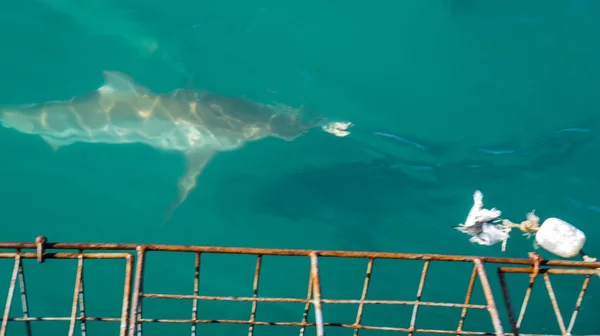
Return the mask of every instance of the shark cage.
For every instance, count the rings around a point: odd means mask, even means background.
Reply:
[[[118,335],[122,336],[163,335],[313,335],[440,334],[463,335],[583,335],[600,334],[598,279],[600,263],[563,260],[544,260],[538,253],[530,253],[528,258],[508,258],[446,255],[218,247],[134,244],[53,243],[39,236],[34,242],[0,243],[0,261],[6,296],[0,331],[0,335]],[[217,280],[224,291],[221,295],[206,295],[202,290],[204,277],[210,276],[210,257],[215,254],[239,259],[248,265],[238,267],[219,260],[221,272]],[[149,285],[157,275],[166,275],[167,282],[189,284],[182,293],[154,291]],[[289,278],[301,284],[301,294],[266,295],[270,287],[289,288]],[[355,282],[357,291],[352,297],[336,297],[342,282]],[[94,315],[94,301],[108,301],[114,315]],[[241,314],[234,319],[227,315],[227,309],[201,307],[206,303],[224,303]],[[185,316],[173,317],[173,311],[165,308],[171,302],[186,303]],[[355,272],[329,270],[335,262],[349,262],[357,267]],[[375,282],[386,282],[389,287],[398,289],[402,297],[375,290]],[[151,271],[153,261],[164,261],[172,268]],[[464,280],[459,290],[451,288],[449,278]],[[245,287],[244,295],[231,290],[233,285]],[[297,314],[281,314],[291,312],[285,305],[295,305]],[[62,289],[66,292],[63,302],[55,298]],[[111,267],[99,268],[91,263],[111,263]],[[95,268],[101,272],[94,276],[85,275]],[[274,265],[273,258],[278,258],[282,262]],[[240,267],[249,273],[241,276]],[[153,254],[162,254],[162,258],[153,258]],[[284,319],[274,319],[278,312]],[[105,283],[115,281],[112,287]],[[63,276],[62,280],[51,280]]]

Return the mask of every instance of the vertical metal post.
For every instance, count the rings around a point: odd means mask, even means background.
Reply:
[[[124,291],[123,295],[122,308],[120,328],[120,336],[126,336],[127,334],[128,317],[130,305],[130,301],[132,281],[132,276],[133,264],[134,260],[132,255],[128,255],[126,259],[125,279],[124,286]]]
[[[141,302],[141,295],[143,280],[143,276],[145,256],[145,248],[139,245],[136,249],[138,258],[136,267],[135,276],[134,286],[132,298],[132,303],[130,320],[129,329],[129,336],[135,336],[136,330],[137,328]]]
[[[201,253],[196,253],[195,260],[195,268],[194,277],[193,292],[195,297],[199,296],[199,283],[200,273],[201,257]],[[198,299],[194,298],[192,306],[192,319],[193,321],[191,329],[191,336],[196,336],[197,325],[196,321],[198,317]]]
[[[258,255],[256,265],[253,283],[253,298],[257,300],[258,296],[259,283],[262,261],[262,255]],[[248,335],[253,336],[255,327],[257,307],[258,301],[254,300],[252,303],[250,318],[250,323]]]
[[[321,297],[321,289],[319,273],[318,262],[318,255],[314,252],[310,252],[311,268],[311,275],[313,286],[313,305],[315,308],[315,317],[317,333],[317,336],[325,336],[323,322],[322,306]]]

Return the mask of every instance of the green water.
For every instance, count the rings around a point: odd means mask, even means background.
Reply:
[[[102,86],[102,70],[121,70],[158,93],[188,86],[259,101],[309,106],[333,119],[351,120],[355,125],[352,136],[340,139],[315,130],[292,142],[275,139],[260,140],[236,151],[217,154],[200,177],[198,186],[167,226],[161,226],[162,216],[175,197],[177,180],[184,170],[183,157],[138,145],[74,145],[55,152],[39,138],[0,128],[0,212],[3,225],[1,241],[30,241],[43,234],[52,241],[119,242],[384,251],[525,257],[533,244],[515,232],[504,254],[499,247],[476,246],[450,227],[464,221],[474,189],[482,190],[486,205],[499,207],[507,217],[519,222],[533,208],[541,218],[558,217],[571,222],[587,234],[586,253],[600,257],[599,129],[600,93],[600,1],[377,0],[368,2],[316,1],[125,1],[29,0],[0,3],[0,104],[18,104],[67,99]],[[27,261],[31,316],[69,316],[75,264],[56,261],[40,265]],[[253,258],[208,256],[201,288],[202,295],[252,295]],[[93,260],[85,270],[88,316],[120,315],[121,274],[110,273],[123,263]],[[265,259],[260,296],[306,296],[308,260]],[[148,263],[147,292],[192,294],[193,255],[172,259],[158,253]],[[421,263],[398,264],[385,261],[377,264],[369,299],[415,299]],[[323,294],[328,298],[360,298],[366,260],[322,261]],[[422,299],[463,302],[471,266],[434,264]],[[521,332],[559,333],[541,282]],[[593,278],[574,334],[600,334],[598,280]],[[408,327],[412,308],[366,307],[364,324]],[[422,328],[455,328],[461,310],[424,307],[416,326]],[[260,304],[257,320],[301,321],[303,304]],[[199,318],[248,319],[251,304],[202,304]],[[191,318],[191,304],[147,301],[144,316],[170,318]],[[582,279],[556,279],[554,284],[566,318],[573,306]],[[325,306],[325,321],[354,323],[356,306]],[[189,335],[189,325],[148,325],[143,335]],[[33,325],[37,335],[66,335],[67,323],[38,322]],[[230,335],[247,333],[247,326],[199,326],[201,334]],[[485,310],[466,319],[465,330],[491,329]],[[256,335],[295,335],[298,327],[260,327]],[[107,335],[119,326],[90,323],[87,335]],[[0,260],[0,281],[8,284],[13,260]],[[374,134],[381,131],[415,141],[418,147]],[[327,328],[328,335],[351,335],[352,329]],[[26,335],[20,324],[9,326],[9,335]],[[514,291],[521,294],[527,281],[523,276]],[[480,291],[473,301],[484,303]],[[11,316],[20,314],[18,301]],[[366,331],[360,335],[383,334]]]

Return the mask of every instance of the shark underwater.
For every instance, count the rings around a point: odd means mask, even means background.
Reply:
[[[165,222],[170,221],[174,212],[187,198],[196,185],[197,178],[217,152],[236,150],[248,142],[268,137],[276,137],[290,141],[302,135],[312,128],[319,127],[324,131],[339,137],[348,135],[349,122],[329,122],[324,119],[316,121],[305,121],[300,115],[298,109],[281,110],[274,106],[255,103],[242,98],[223,96],[203,90],[177,89],[167,93],[155,93],[126,74],[115,71],[104,71],[104,84],[92,92],[63,101],[54,101],[0,108],[0,123],[5,127],[27,134],[38,135],[55,150],[76,143],[124,144],[141,143],[163,151],[178,152],[186,157],[185,173],[179,178],[177,197],[165,215]]]

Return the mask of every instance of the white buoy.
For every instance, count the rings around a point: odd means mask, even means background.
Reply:
[[[585,234],[574,226],[569,223],[557,218],[549,218],[544,221],[535,235],[535,239],[538,244],[546,250],[558,256],[565,258],[571,258],[577,256],[580,252],[586,240]]]

